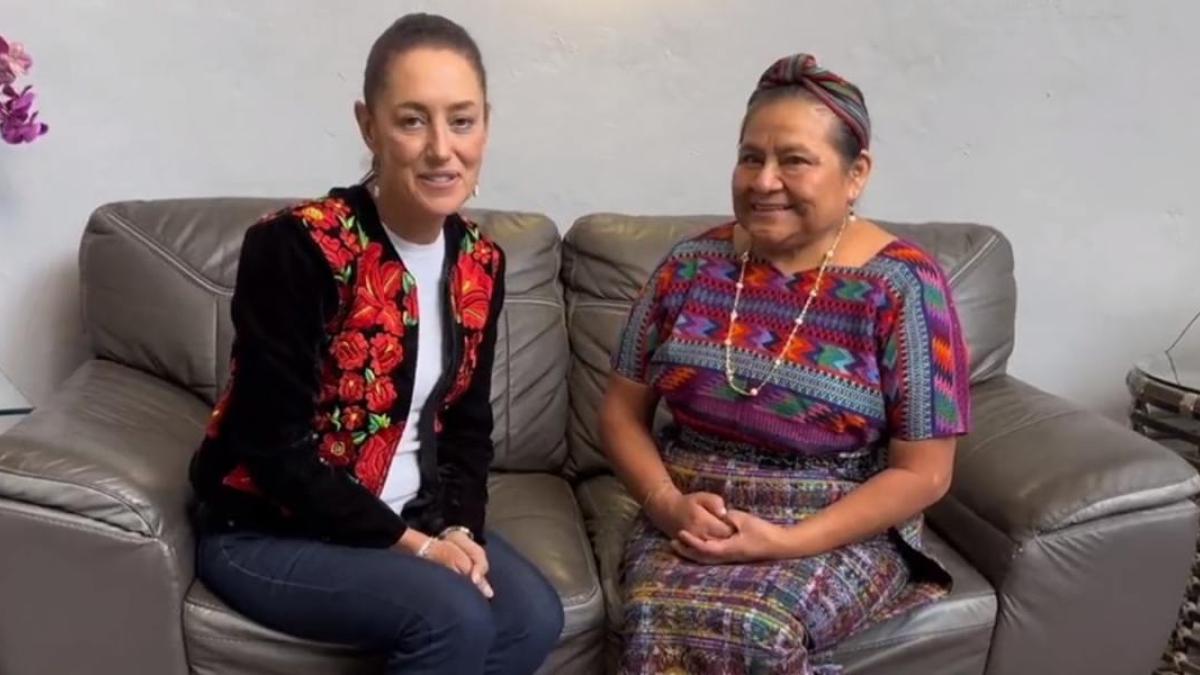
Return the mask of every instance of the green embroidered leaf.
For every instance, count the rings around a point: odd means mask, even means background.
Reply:
[[[342,431],[342,425],[341,416],[342,412],[340,407],[335,407],[331,416],[331,421],[336,431]]]
[[[376,380],[376,376],[372,369],[368,368],[365,371],[364,376],[368,385],[371,385]]]
[[[351,268],[348,263],[342,270],[335,275],[340,282],[344,284],[348,284],[350,280],[351,272]]]
[[[386,415],[369,414],[368,429],[369,434],[376,434],[381,430],[390,427],[391,423],[390,418]]]
[[[359,445],[363,444],[368,437],[368,434],[365,432],[359,431],[361,432],[355,432],[352,436],[352,440],[355,445]]]
[[[418,322],[409,312],[404,312],[403,317],[403,324],[409,327],[416,326]]]
[[[409,271],[405,270],[402,280],[403,291],[407,294],[416,284],[415,279]]]

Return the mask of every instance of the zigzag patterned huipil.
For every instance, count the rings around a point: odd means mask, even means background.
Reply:
[[[654,272],[632,309],[612,364],[616,373],[654,387],[668,406],[676,422],[660,441],[665,464],[681,490],[721,493],[728,505],[780,524],[794,523],[826,507],[886,467],[888,441],[951,437],[967,432],[970,422],[968,357],[946,278],[934,259],[909,241],[893,240],[860,268],[829,266],[818,293],[782,364],[756,397],[744,397],[730,388],[724,374],[724,345],[741,262],[733,243],[734,224],[726,224],[677,245]],[[834,666],[816,669],[807,652],[820,653],[867,623],[900,612],[945,593],[950,577],[924,550],[920,515],[886,535],[809,559],[708,568],[684,562],[669,549],[669,541],[641,518],[626,550],[627,646],[622,672],[656,672],[678,666],[694,673],[747,672],[748,658],[763,672],[838,672]],[[750,260],[732,342],[735,376],[756,384],[768,374],[817,275],[815,269],[788,277],[763,260]],[[759,649],[765,639],[776,651]]]

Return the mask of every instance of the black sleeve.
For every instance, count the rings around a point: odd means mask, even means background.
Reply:
[[[322,355],[326,342],[326,321],[337,310],[337,287],[322,253],[297,220],[284,216],[252,226],[243,240],[231,315],[236,332],[234,351],[234,386],[220,431],[266,497],[282,507],[305,531],[339,544],[381,548],[393,545],[407,528],[401,518],[349,473],[319,461],[317,439],[313,424],[320,387]]]
[[[447,526],[460,525],[470,529],[477,541],[483,542],[485,514],[488,499],[487,484],[488,471],[494,455],[494,445],[491,438],[494,422],[491,404],[491,385],[500,313],[504,305],[505,287],[504,279],[505,263],[501,253],[488,319],[479,348],[477,364],[467,391],[445,412],[442,437],[439,442],[439,475],[443,484],[443,515]]]

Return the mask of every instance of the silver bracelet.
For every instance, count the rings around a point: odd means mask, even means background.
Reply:
[[[438,538],[430,537],[418,548],[415,555],[419,558],[427,558],[429,551],[434,543],[438,542]]]
[[[456,533],[456,532],[465,534],[470,539],[474,542],[474,536],[470,529],[464,526],[456,526],[458,525],[445,528],[437,537],[439,540],[444,539],[450,535]]]

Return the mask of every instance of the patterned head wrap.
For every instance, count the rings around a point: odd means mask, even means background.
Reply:
[[[801,53],[779,59],[763,73],[751,98],[751,102],[761,93],[778,87],[795,86],[803,87],[814,95],[840,118],[857,138],[864,149],[869,146],[870,134],[870,121],[863,94],[858,87],[832,72],[818,66],[815,57],[809,54]]]

